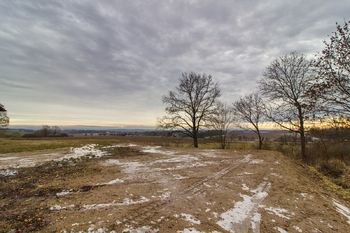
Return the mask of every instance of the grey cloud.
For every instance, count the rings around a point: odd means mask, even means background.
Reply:
[[[350,3],[335,4],[328,1],[224,1],[160,1],[156,0],[142,1],[112,1],[108,0],[94,1],[69,1],[40,0],[36,1],[1,1],[0,6],[0,100],[12,114],[23,117],[26,111],[31,113],[27,120],[33,118],[35,122],[54,115],[57,119],[87,119],[86,113],[89,108],[95,109],[96,113],[89,118],[89,122],[113,122],[114,116],[116,123],[154,125],[156,117],[162,115],[161,97],[176,86],[181,73],[190,71],[212,74],[214,80],[221,83],[223,99],[231,103],[239,96],[254,89],[263,69],[273,60],[294,50],[311,55],[322,49],[322,42],[335,28],[335,22],[342,22],[347,15]],[[129,115],[133,115],[132,122],[126,122]]]

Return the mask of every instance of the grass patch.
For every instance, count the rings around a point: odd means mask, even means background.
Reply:
[[[21,137],[25,134],[27,134],[26,132],[22,132],[13,130],[4,129],[0,129],[0,137],[4,137],[2,138],[9,137]]]
[[[346,189],[339,185],[335,184],[331,177],[326,176],[320,172],[315,168],[311,166],[307,166],[308,170],[312,173],[316,175],[323,183],[324,188],[335,193],[341,197],[347,200],[350,200],[350,189]]]
[[[0,154],[9,153],[23,152],[40,150],[53,149],[63,148],[70,147],[80,147],[87,144],[98,144],[102,146],[106,146],[114,144],[119,142],[118,140],[108,139],[102,139],[104,138],[98,139],[91,138],[81,139],[72,138],[48,139],[12,139],[0,138]]]

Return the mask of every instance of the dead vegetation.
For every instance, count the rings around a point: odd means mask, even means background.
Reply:
[[[144,155],[143,153],[134,149],[127,147],[114,147],[106,149],[109,155],[99,158],[94,158],[94,156],[89,155],[81,157],[78,159],[67,159],[60,161],[53,161],[35,167],[23,168],[18,169],[18,173],[13,176],[6,176],[0,175],[0,233],[11,232],[30,232],[39,230],[48,224],[48,217],[50,214],[50,207],[45,204],[50,199],[58,198],[57,194],[68,188],[58,185],[52,185],[54,180],[63,179],[68,179],[71,177],[82,176],[88,174],[92,175],[100,173],[102,169],[93,165],[93,161],[114,158],[121,158]],[[105,185],[87,185],[71,189],[72,192],[86,192]]]

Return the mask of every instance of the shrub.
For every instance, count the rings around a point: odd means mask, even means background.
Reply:
[[[21,137],[26,138],[34,138],[38,137],[36,134],[32,133],[27,133],[29,134],[25,134]]]

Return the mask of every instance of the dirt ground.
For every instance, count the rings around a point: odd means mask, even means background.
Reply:
[[[22,201],[29,205],[36,205],[47,211],[45,216],[46,224],[39,232],[205,232],[236,232],[240,233],[265,232],[350,232],[350,204],[322,188],[320,182],[301,166],[277,152],[269,151],[242,151],[155,147],[140,145],[129,145],[125,144],[102,152],[92,146],[76,151],[65,149],[49,151],[0,155],[0,169],[8,169],[4,176],[16,175],[16,167],[31,166],[50,159],[77,158],[85,153],[98,157],[85,163],[85,168],[70,173],[58,174],[50,178],[40,177],[33,184],[34,190],[50,187],[51,192],[44,196],[27,195]],[[119,151],[117,156],[107,155],[115,149]],[[7,204],[5,199],[1,201],[2,209]],[[132,156],[122,156],[125,151]],[[124,152],[118,149],[126,147]]]

